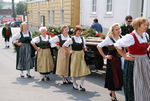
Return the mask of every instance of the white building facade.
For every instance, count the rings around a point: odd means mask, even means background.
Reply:
[[[106,33],[109,27],[114,23],[120,23],[120,24],[124,23],[124,20],[127,15],[131,15],[133,18],[133,19],[140,16],[143,16],[149,19],[150,19],[150,6],[147,5],[150,5],[150,0],[81,0],[80,3],[80,23],[81,25],[86,27],[90,27],[93,22],[93,18],[98,18],[100,24],[101,23],[104,29],[104,33]]]

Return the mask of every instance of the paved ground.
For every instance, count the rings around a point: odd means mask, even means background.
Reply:
[[[51,74],[50,77],[51,77],[51,81],[45,82],[40,82],[39,79],[41,78],[39,73],[37,73],[32,70],[32,72],[31,74],[35,77],[30,79],[26,78],[20,78],[19,75],[19,71],[15,70],[16,56],[16,54],[12,46],[8,49],[5,48],[3,40],[1,34],[1,27],[0,30],[0,101],[111,101],[110,99],[108,90],[103,87],[104,83],[105,72],[103,71],[94,72],[89,76],[87,78],[85,84],[85,86],[87,90],[86,92],[78,91],[76,91],[72,89],[72,85],[61,85],[57,83],[61,81],[61,79],[60,78],[56,76]],[[119,101],[125,101],[124,98],[123,92],[121,91],[122,92],[117,92],[117,96]],[[15,33],[19,31],[19,29],[17,28],[13,28],[13,33]]]

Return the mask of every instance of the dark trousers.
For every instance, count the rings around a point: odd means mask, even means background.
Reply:
[[[9,43],[10,37],[5,37],[5,42],[8,41]]]

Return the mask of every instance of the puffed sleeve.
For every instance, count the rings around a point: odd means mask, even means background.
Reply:
[[[36,37],[31,40],[31,44],[39,43],[40,41],[39,37],[40,36]]]
[[[113,44],[109,37],[107,35],[106,39],[99,43],[97,46],[101,48],[105,46],[112,45]]]
[[[69,47],[69,44],[70,46],[73,42],[71,38],[67,38],[69,39],[62,45],[68,47]]]
[[[59,40],[58,36],[56,36],[51,38],[50,39],[50,43],[55,43],[59,41]]]
[[[124,36],[115,43],[114,46],[118,47],[117,48],[121,49],[121,47],[128,47],[134,44],[135,42],[133,36],[129,34],[128,34]]]
[[[12,43],[15,43],[19,41],[17,40],[19,40],[21,36],[20,33],[17,33],[13,35],[12,38]]]

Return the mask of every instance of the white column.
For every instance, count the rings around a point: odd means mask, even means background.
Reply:
[[[147,17],[148,5],[148,0],[144,0],[144,4],[143,11],[143,17]]]

